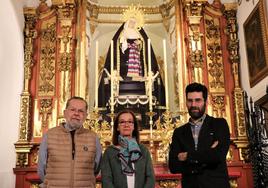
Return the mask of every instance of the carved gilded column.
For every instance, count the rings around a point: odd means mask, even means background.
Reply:
[[[19,138],[15,145],[17,155],[16,164],[17,167],[24,167],[28,165],[28,159],[30,151],[33,145],[29,144],[30,140],[30,124],[31,102],[31,98],[29,90],[29,84],[32,77],[32,67],[34,64],[33,55],[34,51],[33,44],[37,34],[35,28],[36,18],[37,20],[36,13],[36,9],[30,8],[24,8],[25,27],[24,30],[24,82],[23,91],[21,95],[20,113],[19,128]]]
[[[203,34],[200,28],[203,11],[203,4],[207,1],[205,0],[199,0],[195,1],[189,0],[185,0],[184,4],[185,12],[187,18],[188,24],[188,38],[189,50],[188,48],[189,54],[189,60],[191,72],[191,76],[192,82],[195,82],[204,83],[203,76],[203,67],[204,69],[203,60],[203,55],[202,42]]]
[[[248,153],[248,142],[246,132],[245,120],[243,91],[240,85],[239,72],[239,65],[240,61],[239,52],[239,43],[238,36],[237,31],[238,33],[238,28],[236,16],[237,12],[237,5],[233,4],[229,4],[229,6],[225,6],[224,16],[225,16],[227,20],[227,24],[226,33],[228,37],[228,49],[230,56],[229,60],[232,65],[232,72],[234,79],[234,88],[233,95],[235,119],[235,123],[237,138],[234,142],[239,150],[240,160],[244,160],[248,161],[249,158]]]
[[[36,54],[37,59],[36,74],[36,80],[34,80],[36,86],[33,93],[34,95],[34,113],[33,111],[34,122],[33,127],[34,125],[33,138],[41,137],[44,130],[56,125],[56,117],[52,118],[52,115],[56,113],[55,106],[57,106],[55,100],[53,100],[57,92],[57,81],[56,77],[57,69],[56,65],[57,49],[57,23],[56,12],[52,9],[43,1],[40,4],[38,8],[39,16],[39,21],[37,26],[38,30],[38,37],[36,40],[36,44],[38,48]]]
[[[58,67],[59,75],[59,92],[58,103],[59,109],[58,107],[59,116],[62,117],[63,115],[63,109],[64,111],[66,101],[71,97],[72,93],[72,68],[74,64],[75,55],[75,43],[74,39],[75,31],[75,27],[74,27],[76,15],[75,12],[75,4],[60,4],[57,11],[58,13],[58,19],[59,31],[57,36],[57,40],[59,41]]]
[[[187,111],[185,105],[185,98],[183,94],[185,87],[186,84],[188,84],[188,71],[187,69],[185,55],[184,31],[183,24],[184,26],[183,17],[183,6],[181,1],[176,1],[174,2],[175,8],[175,22],[174,31],[171,31],[171,42],[172,46],[174,46],[175,51],[172,51],[173,57],[173,64],[175,68],[174,82],[175,90],[176,103],[177,103],[179,112],[186,112]],[[182,119],[183,120],[187,121],[187,117],[186,117],[185,113],[184,114],[180,114]]]
[[[210,98],[211,106],[208,107],[208,112],[216,117],[225,117],[230,124],[231,121],[230,102],[229,91],[225,89],[226,84],[225,75],[228,75],[227,71],[225,70],[223,56],[224,56],[222,47],[223,41],[223,36],[224,34],[221,29],[222,15],[221,5],[219,1],[214,1],[213,5],[207,5],[205,9],[206,14],[204,16],[205,34],[207,62],[206,67],[207,71],[208,87],[210,94]],[[230,126],[230,130],[232,133],[232,126]]]
[[[89,64],[88,60],[88,56],[90,40],[89,36],[87,36],[86,28],[87,28],[86,24],[87,16],[87,2],[86,0],[83,0],[79,1],[77,6],[78,8],[76,28],[77,28],[76,35],[77,40],[76,57],[75,81],[75,95],[81,96],[87,100],[89,100],[89,96],[88,89],[89,91],[88,80],[88,73],[89,75],[88,68],[88,64]]]

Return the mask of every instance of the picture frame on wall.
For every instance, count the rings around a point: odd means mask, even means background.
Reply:
[[[250,87],[254,87],[254,86],[268,75],[268,32],[267,13],[266,0],[260,0],[256,6],[247,19],[243,25],[244,29],[244,33],[246,46],[247,59]]]

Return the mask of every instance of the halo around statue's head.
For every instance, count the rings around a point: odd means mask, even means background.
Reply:
[[[136,21],[136,29],[140,30],[143,27],[144,23],[144,15],[143,11],[139,8],[139,4],[138,6],[134,6],[133,4],[127,8],[123,13],[123,21],[126,22],[129,20],[134,18]]]

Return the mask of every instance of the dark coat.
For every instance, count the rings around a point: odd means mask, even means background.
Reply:
[[[227,123],[225,119],[221,118],[214,118],[210,116],[206,115],[206,117],[201,128],[198,139],[198,145],[196,151],[194,145],[194,140],[192,134],[191,128],[189,123],[175,129],[172,138],[172,142],[170,146],[169,159],[169,168],[172,173],[182,173],[182,188],[230,188],[229,180],[226,162],[226,156],[229,148],[230,142],[230,137],[229,128]],[[178,160],[178,152],[188,152],[187,160],[182,162]],[[217,140],[219,143],[215,148],[211,148],[212,144]]]
[[[114,146],[107,146],[109,147],[105,150],[101,164],[101,166],[102,188],[127,188],[127,178],[125,174],[123,174],[122,170],[121,163],[118,157],[119,149],[118,149]],[[150,153],[146,147],[144,145],[140,144],[141,154],[142,152],[142,158],[138,160],[138,161],[134,163],[135,169],[135,188],[154,188],[155,186],[155,178],[154,171],[151,159]]]

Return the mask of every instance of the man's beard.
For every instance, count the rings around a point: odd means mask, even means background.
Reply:
[[[200,109],[197,107],[192,107],[189,109],[188,110],[189,113],[192,119],[196,120],[200,118],[204,115],[205,111],[206,105],[203,105]],[[199,110],[197,111],[191,111],[193,110]]]
[[[83,125],[79,123],[72,123],[74,122],[70,123],[69,124],[70,129],[74,130],[77,129],[78,129]]]

